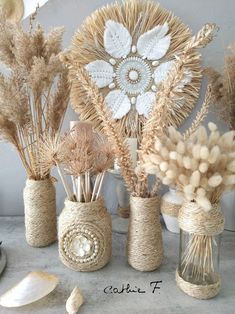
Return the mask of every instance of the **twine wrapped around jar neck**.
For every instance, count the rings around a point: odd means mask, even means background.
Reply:
[[[69,210],[70,212],[79,211],[79,212],[81,215],[83,214],[87,216],[88,215],[94,215],[101,210],[102,210],[106,207],[105,206],[103,198],[100,197],[98,200],[90,202],[77,202],[71,201],[67,199],[65,201],[65,209],[63,210]]]
[[[206,212],[201,208],[194,202],[185,202],[179,211],[178,220],[179,226],[182,230],[192,234],[211,236],[217,235],[223,232],[224,228],[224,218],[219,205],[215,203],[212,208],[209,212]]]

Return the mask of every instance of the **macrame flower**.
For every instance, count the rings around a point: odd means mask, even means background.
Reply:
[[[116,22],[112,20],[108,20],[105,25],[105,29],[103,38],[105,51],[110,58],[108,62],[103,60],[96,60],[89,63],[85,67],[96,84],[98,88],[109,88],[110,90],[105,99],[107,105],[110,109],[114,119],[120,119],[126,115],[134,104],[139,115],[143,115],[147,117],[154,103],[159,84],[166,78],[173,65],[174,61],[172,60],[161,62],[160,60],[166,55],[171,43],[171,35],[167,34],[169,29],[168,24],[159,25],[141,35],[134,46],[132,37],[127,29],[123,24]],[[182,92],[183,87],[191,82],[192,78],[192,74],[189,70],[185,70],[185,74],[177,88],[176,92]],[[179,107],[183,106],[184,102],[180,97],[176,103]]]

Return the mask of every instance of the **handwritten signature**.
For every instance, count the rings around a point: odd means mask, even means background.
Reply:
[[[143,294],[149,292],[153,293],[153,294],[160,290],[162,288],[159,286],[162,282],[162,280],[157,280],[159,281],[151,281],[149,284],[148,291],[147,289],[143,289],[137,286],[133,286],[133,288],[130,283],[122,284],[119,288],[112,285],[106,286],[103,291],[104,291],[105,294],[133,294]]]

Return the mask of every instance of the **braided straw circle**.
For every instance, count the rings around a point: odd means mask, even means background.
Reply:
[[[25,218],[26,238],[27,242],[30,246],[37,247],[43,247],[48,245],[52,243],[56,240],[57,236],[56,219],[56,209],[55,188],[51,180],[52,179],[48,179],[37,181],[27,179],[23,194],[24,196]]]
[[[178,217],[178,213],[182,205],[176,204],[171,203],[163,199],[161,201],[161,213],[174,217]]]
[[[162,233],[160,221],[159,208],[159,197],[148,198],[132,197],[131,195],[130,202],[130,218],[128,234],[127,249],[128,261],[131,266],[136,269],[140,271],[152,271],[158,268],[161,264],[163,260],[163,250]]]
[[[73,202],[66,200],[65,203],[65,207],[59,218],[59,252],[60,258],[63,264],[75,271],[95,271],[105,266],[110,261],[112,250],[112,227],[111,218],[106,209],[102,197],[98,200],[90,203],[83,203]],[[74,249],[74,243],[76,243],[77,239],[81,239],[88,244],[89,249],[81,255],[75,247]]]
[[[110,58],[114,58],[110,64],[113,67],[115,75],[113,83],[116,90],[126,89],[128,85],[125,81],[120,87],[118,76],[119,70],[123,62],[133,59],[141,59],[145,66],[145,73],[154,68],[154,66],[150,60],[144,59],[135,51],[131,51],[125,59],[113,57],[106,51],[104,36],[106,28],[106,22],[110,20],[117,22],[127,29],[132,39],[132,45],[137,46],[139,38],[144,34],[165,23],[169,24],[169,31],[168,33],[171,37],[170,47],[164,57],[159,60],[161,65],[164,62],[174,60],[176,56],[181,54],[191,36],[191,31],[180,19],[154,1],[148,0],[128,0],[107,5],[99,9],[86,19],[83,24],[74,35],[70,49],[65,55],[65,61],[69,68],[69,78],[71,82],[71,103],[73,108],[80,116],[81,120],[87,120],[93,123],[95,127],[102,128],[102,123],[98,116],[92,101],[87,94],[77,77],[78,69],[86,67],[89,63],[99,60],[104,61],[109,63]],[[201,66],[200,55],[194,49],[192,53],[195,57],[193,62],[189,57],[190,62],[186,63],[186,69],[190,70],[193,74],[191,83],[185,86],[182,93],[177,93],[176,98],[181,100],[180,104],[172,104],[172,108],[169,112],[169,124],[179,126],[189,114],[193,108],[198,97],[201,83]],[[138,113],[135,105],[132,105],[130,111],[121,118],[116,120],[117,126],[125,136],[142,138],[142,129],[147,117]],[[104,98],[111,92],[109,87],[104,87],[99,89]],[[150,92],[152,84],[148,84],[144,92]],[[129,90],[131,98],[136,95]]]
[[[179,211],[178,220],[180,229],[196,236],[207,236],[209,237],[218,235],[222,233],[224,229],[224,218],[221,212],[219,204],[214,204],[213,208],[208,212],[206,212],[199,207],[196,203],[192,202],[185,202]],[[219,293],[221,285],[221,280],[219,274],[214,274],[216,279],[214,283],[206,285],[194,284],[187,281],[182,278],[178,268],[176,271],[176,281],[178,286],[187,294],[193,297],[200,299],[207,299],[211,298],[215,296]]]

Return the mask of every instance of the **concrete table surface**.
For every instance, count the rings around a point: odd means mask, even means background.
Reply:
[[[0,295],[20,280],[29,272],[33,270],[43,270],[57,275],[60,279],[60,283],[54,292],[38,302],[18,309],[8,309],[0,307],[0,314],[20,313],[61,314],[65,313],[65,301],[76,284],[83,292],[85,299],[85,303],[78,313],[85,314],[156,314],[160,313],[169,314],[235,314],[235,233],[225,231],[223,236],[221,257],[222,290],[216,298],[202,301],[191,298],[177,288],[174,277],[178,259],[178,248],[179,236],[171,233],[163,229],[163,233],[165,256],[164,262],[160,269],[149,273],[142,273],[134,270],[128,265],[125,255],[126,235],[113,234],[113,257],[109,264],[101,270],[91,273],[77,273],[70,270],[63,265],[58,258],[57,243],[45,248],[31,248],[26,243],[24,235],[23,217],[0,217],[0,238],[7,253],[8,259],[8,265],[0,279]],[[128,284],[132,290],[139,288],[146,293],[123,293],[118,294],[110,293],[110,288],[105,289],[109,293],[104,293],[105,288],[111,286],[120,290]],[[150,282],[163,281],[157,284],[160,288],[153,293],[154,284]]]

